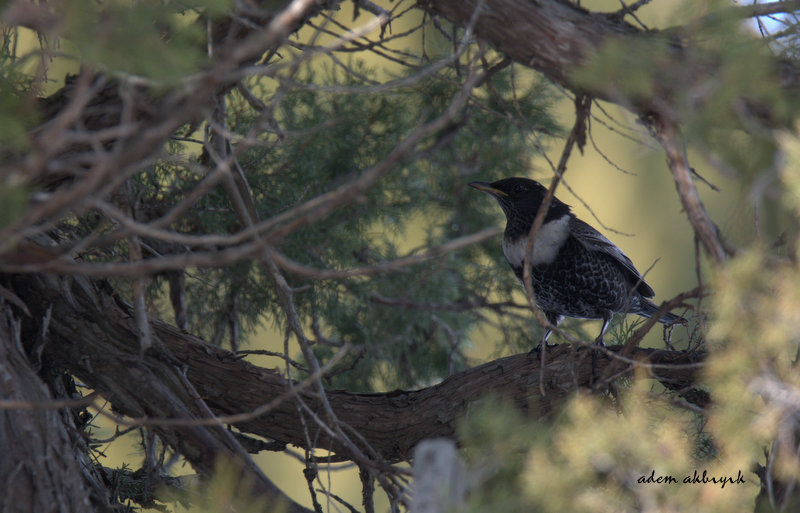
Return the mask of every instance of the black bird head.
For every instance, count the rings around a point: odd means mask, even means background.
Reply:
[[[470,186],[493,196],[499,203],[507,219],[507,225],[506,232],[517,232],[527,234],[534,220],[540,206],[547,192],[546,188],[538,182],[523,177],[512,177],[503,179],[490,183],[477,181],[469,183]],[[544,222],[558,219],[570,213],[570,207],[553,196]]]

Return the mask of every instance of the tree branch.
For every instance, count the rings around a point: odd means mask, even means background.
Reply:
[[[215,415],[230,415],[253,411],[287,394],[298,385],[286,381],[277,373],[252,365],[230,352],[208,344],[157,319],[149,319],[159,351],[150,351],[141,357],[132,309],[101,283],[79,285],[76,279],[64,278],[62,294],[46,278],[35,276],[14,276],[14,289],[38,319],[47,306],[54,310],[44,355],[51,361],[79,377],[108,398],[115,409],[147,425],[148,418],[186,419],[186,427],[154,424],[160,435],[194,463],[208,457],[196,453],[205,442],[217,452],[232,451],[205,433],[206,440],[197,440],[195,419],[200,418],[191,403],[198,399],[174,390],[153,390],[154,386],[164,387],[175,380],[174,375],[181,367],[196,393]],[[490,394],[507,399],[537,418],[547,417],[553,406],[579,388],[589,388],[592,377],[590,350],[562,345],[548,348],[548,362],[544,371],[545,397],[538,390],[540,363],[537,357],[523,354],[499,359],[453,375],[439,384],[419,390],[382,393],[356,393],[327,389],[327,400],[340,422],[361,435],[352,441],[368,454],[373,450],[388,462],[408,459],[415,444],[428,437],[455,437],[455,426],[470,404]],[[636,348],[624,359],[617,354],[620,348],[612,347],[597,357],[596,375],[615,362],[625,364],[618,375],[631,375],[639,367],[672,389],[686,391],[696,388],[706,354]],[[281,401],[263,415],[235,424],[242,431],[309,449],[297,408],[289,401]],[[314,425],[311,438],[318,447],[329,447],[340,456],[350,457],[350,450]],[[323,411],[319,396],[312,389],[300,387],[294,391],[313,413]],[[698,406],[707,407],[708,397],[696,396]],[[78,333],[75,328],[78,319],[83,325]]]
[[[618,85],[613,81],[598,81],[591,84],[576,81],[575,71],[580,70],[593,56],[610,42],[617,41],[625,48],[646,47],[640,43],[648,40],[669,39],[675,29],[644,31],[626,22],[619,15],[591,12],[573,3],[556,0],[540,0],[533,2],[514,0],[486,0],[480,15],[474,25],[474,33],[513,60],[541,72],[551,80],[573,91],[633,108],[638,115],[657,113],[667,118],[676,111],[673,104],[680,92],[692,89],[694,83],[716,75],[708,59],[696,58],[691,51],[676,46],[668,47],[659,58],[659,68],[671,71],[669,76],[663,76],[649,94],[620,99]],[[430,14],[444,17],[457,25],[466,26],[479,0],[422,0],[417,4]],[[751,6],[730,7],[714,14],[717,18],[728,14],[740,17],[747,17],[800,10],[796,0]],[[794,73],[782,72],[784,87],[794,89],[800,88],[800,75],[794,65]]]
[[[686,151],[679,139],[677,128],[670,123],[666,123],[661,126],[655,128],[655,135],[661,144],[667,156],[668,165],[673,177],[679,197],[694,231],[706,250],[716,263],[721,263],[725,260],[726,252],[721,236],[718,229],[709,216],[700,198],[694,182]]]

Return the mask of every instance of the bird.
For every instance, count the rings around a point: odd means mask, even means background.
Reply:
[[[603,337],[610,321],[615,313],[632,313],[648,318],[659,313],[659,307],[647,298],[653,298],[655,293],[622,250],[591,226],[577,217],[568,205],[553,196],[542,223],[535,235],[532,253],[529,258],[531,281],[535,303],[552,326],[557,326],[564,318],[601,319],[604,323],[594,344],[605,347]],[[511,177],[490,183],[478,181],[469,182],[470,186],[494,197],[504,212],[507,221],[502,242],[502,249],[506,259],[518,279],[522,282],[526,246],[529,233],[539,209],[548,191],[541,183],[527,178]],[[664,325],[686,324],[686,319],[672,313],[665,313],[657,320]],[[552,328],[547,328],[539,344],[533,351],[538,351],[552,333]]]

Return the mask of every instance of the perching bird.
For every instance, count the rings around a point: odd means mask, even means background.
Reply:
[[[575,216],[568,205],[553,197],[543,221],[535,236],[532,254],[530,258],[532,287],[535,301],[550,323],[555,326],[565,317],[603,320],[601,331],[595,342],[604,346],[603,337],[613,313],[633,313],[648,318],[657,313],[659,308],[646,298],[654,297],[654,291],[644,280],[631,261],[619,248],[592,227]],[[470,182],[470,186],[491,195],[498,201],[507,219],[502,245],[503,252],[518,279],[523,280],[523,265],[527,238],[547,189],[535,180],[514,177],[492,182]],[[686,323],[686,319],[667,312],[658,321],[664,324]],[[547,329],[541,342],[546,342],[552,330]]]

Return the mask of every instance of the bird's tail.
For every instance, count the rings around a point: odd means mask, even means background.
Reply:
[[[659,307],[650,301],[640,297],[639,308],[634,312],[640,315],[649,318],[655,315],[659,312]],[[659,322],[666,325],[679,324],[684,325],[688,323],[688,320],[682,317],[669,312],[667,312],[660,317],[658,321]]]

